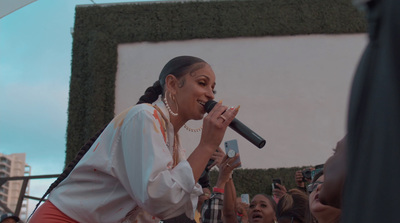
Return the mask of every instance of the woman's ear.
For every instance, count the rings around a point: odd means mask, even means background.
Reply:
[[[170,74],[166,76],[165,81],[165,87],[166,91],[170,92],[172,94],[176,94],[176,89],[178,86],[178,81],[176,77],[174,75]]]

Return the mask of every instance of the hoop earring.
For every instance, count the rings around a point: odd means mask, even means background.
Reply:
[[[192,132],[198,132],[202,131],[202,127],[195,129],[193,129],[189,127],[185,124],[184,123],[184,127],[187,131]]]
[[[178,117],[178,112],[176,113],[174,113],[170,107],[166,98],[166,94],[164,98],[163,99],[163,100],[168,111],[171,115],[176,117],[177,115]],[[178,106],[177,107],[178,109]]]

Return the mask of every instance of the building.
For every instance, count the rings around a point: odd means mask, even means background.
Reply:
[[[0,153],[0,177],[28,176],[32,175],[31,174],[31,167],[25,163],[25,153],[16,153],[7,155]],[[13,181],[9,181],[0,187],[0,201],[7,206],[10,210],[15,211],[18,201],[23,181],[21,180],[15,180]],[[28,203],[27,199],[24,199],[19,216],[21,220],[26,220],[28,212]],[[25,194],[29,196],[29,182]],[[0,206],[0,212],[3,213],[4,211]]]

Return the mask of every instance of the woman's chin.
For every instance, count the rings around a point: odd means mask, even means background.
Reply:
[[[205,114],[203,113],[200,114],[193,118],[193,120],[202,120],[203,119]]]
[[[324,205],[319,202],[314,202],[312,206],[310,207],[312,210],[312,212],[319,213],[319,212],[323,212],[330,208],[329,206]]]

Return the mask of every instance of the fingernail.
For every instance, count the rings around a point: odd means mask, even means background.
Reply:
[[[228,109],[233,110],[236,108],[232,106]]]
[[[222,104],[222,100],[221,100],[217,103]]]
[[[238,112],[240,108],[240,104],[235,110]]]

